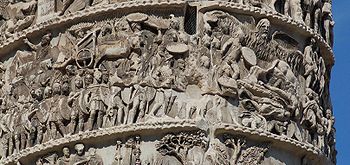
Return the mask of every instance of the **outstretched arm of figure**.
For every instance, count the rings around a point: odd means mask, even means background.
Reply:
[[[36,50],[37,50],[38,46],[37,48],[37,45],[35,45],[28,40],[28,38],[25,38],[24,41],[24,43],[28,45],[31,49]]]

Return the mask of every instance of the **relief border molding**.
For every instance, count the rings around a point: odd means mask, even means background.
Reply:
[[[98,130],[88,131],[68,136],[31,147],[23,150],[18,153],[11,155],[5,159],[0,161],[0,164],[13,164],[18,162],[22,158],[26,157],[35,153],[41,153],[49,150],[55,147],[62,147],[67,144],[77,142],[105,137],[109,137],[113,136],[117,137],[123,134],[131,134],[136,133],[140,131],[153,131],[160,130],[170,132],[168,131],[188,130],[200,130],[209,131],[209,129],[203,121],[204,120],[181,120],[163,121],[159,120],[161,121],[140,123],[129,125],[124,125],[108,128]],[[283,136],[276,135],[267,131],[240,126],[232,124],[219,124],[212,127],[213,131],[215,135],[222,133],[227,133],[245,136],[248,139],[252,139],[261,141],[270,142],[273,146],[281,148],[286,151],[291,150],[310,158],[315,161],[317,160],[323,162],[328,160],[326,156],[317,148],[310,144],[302,142]],[[277,145],[279,144],[289,144],[287,145]]]
[[[15,45],[20,45],[23,39],[32,35],[34,35],[38,32],[57,28],[59,25],[71,23],[71,22],[75,23],[83,17],[89,17],[107,12],[117,11],[121,9],[132,8],[139,7],[137,8],[152,7],[169,7],[169,5],[175,6],[179,7],[188,5],[196,2],[187,2],[187,0],[179,0],[165,1],[161,2],[153,0],[147,1],[136,1],[124,2],[113,4],[109,4],[94,6],[90,8],[84,10],[53,18],[43,22],[30,27],[20,32],[15,33],[3,43],[0,46],[0,56],[12,51]],[[217,2],[209,1],[200,3],[208,3],[208,7],[203,7],[200,9],[223,9],[238,13],[253,14],[263,17],[267,17],[275,21],[283,22],[286,25],[291,28],[296,28],[306,35],[314,37],[320,44],[321,51],[323,55],[328,66],[333,66],[335,61],[334,57],[334,53],[331,46],[323,39],[323,37],[314,30],[309,27],[304,23],[295,21],[289,16],[284,15],[275,11],[263,9],[256,7],[245,5],[240,4],[232,2],[216,1]]]

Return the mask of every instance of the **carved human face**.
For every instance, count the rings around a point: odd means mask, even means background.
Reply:
[[[84,154],[84,150],[85,146],[82,144],[77,144],[75,147],[75,149],[77,153],[77,155],[82,156]]]
[[[263,37],[267,37],[269,33],[270,27],[270,21],[266,19],[263,19],[259,21],[257,25],[257,29],[258,27],[259,32],[262,36]]]
[[[96,152],[96,149],[92,148],[90,148],[89,151],[89,155],[91,156],[95,156]]]
[[[54,83],[53,88],[53,93],[56,94],[60,94],[61,92],[61,85],[58,83]]]
[[[178,20],[172,20],[170,26],[172,29],[179,30],[180,24]]]
[[[329,119],[332,117],[332,113],[330,109],[327,109],[326,112],[326,118]]]
[[[178,68],[183,69],[185,68],[185,62],[181,59],[179,60],[178,61]]]
[[[94,73],[94,77],[98,83],[101,83],[102,81],[102,72],[98,70],[97,69]]]
[[[42,45],[48,45],[50,43],[51,39],[51,34],[50,33],[45,35],[44,35],[42,39]]]
[[[44,91],[44,97],[45,99],[51,97],[52,93],[52,88],[50,87],[46,87]]]
[[[70,156],[70,152],[68,147],[64,147],[63,150],[63,154],[65,157],[69,157]]]
[[[78,88],[82,88],[83,86],[83,82],[81,78],[77,78],[75,81],[75,86]]]
[[[85,76],[85,81],[87,86],[88,85],[93,84],[93,79],[92,75],[89,74]]]
[[[43,93],[41,89],[39,88],[35,90],[35,93],[37,100],[42,100],[43,96]]]

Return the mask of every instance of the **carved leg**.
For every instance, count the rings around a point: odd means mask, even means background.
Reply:
[[[97,119],[96,124],[98,128],[102,128],[103,120],[104,113],[101,111],[97,111]]]
[[[289,15],[290,7],[290,0],[285,0],[284,9],[284,13],[282,14]]]
[[[119,125],[123,123],[124,113],[124,108],[120,108],[122,107],[118,108],[117,115],[117,121],[116,125]]]
[[[57,128],[54,122],[50,122],[50,131],[51,139],[49,140],[53,140],[57,138]]]
[[[19,133],[16,133],[14,136],[15,145],[15,149],[14,153],[16,153],[20,151],[21,145],[21,138]]]
[[[41,144],[43,140],[43,128],[41,127],[38,128],[37,139],[36,144]]]
[[[66,134],[67,130],[66,132],[66,127],[64,125],[62,120],[64,119],[61,119],[57,121],[57,129],[58,127],[57,131],[61,134],[62,137]]]
[[[84,118],[83,114],[80,113],[78,117],[78,131],[80,132],[84,131]]]
[[[69,134],[71,134],[69,135],[74,134],[77,123],[77,116],[72,116],[68,127],[69,127],[68,130],[69,128],[68,133]]]
[[[4,138],[4,140],[2,144],[3,148],[2,146],[3,150],[3,152],[2,157],[5,158],[8,156],[9,150],[9,139],[8,138]]]
[[[9,144],[8,155],[11,155],[12,154],[14,149],[13,136],[11,135],[9,135],[8,140]]]
[[[152,108],[149,114],[149,115],[154,116],[155,116],[155,113],[161,108],[162,104],[163,103],[156,103]]]
[[[91,130],[89,131],[93,130],[93,125],[95,121],[95,117],[97,112],[95,111],[97,110],[91,110],[90,115],[88,121],[88,125],[87,123],[88,127],[88,130]]]
[[[140,105],[139,112],[136,122],[140,121],[144,118],[145,114],[146,106],[146,101],[141,101]]]
[[[134,103],[133,101],[133,106],[129,113],[127,124],[131,124],[135,122],[135,117],[137,113],[137,111],[139,108],[140,102],[139,98],[135,98]]]
[[[26,139],[27,139],[25,134],[23,133],[21,133],[20,138],[21,139],[20,142],[21,140],[20,145],[20,150],[25,149],[27,145],[26,143]]]

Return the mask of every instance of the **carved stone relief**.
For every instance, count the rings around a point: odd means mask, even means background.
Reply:
[[[117,140],[113,164],[228,164],[260,164],[270,147],[269,143],[248,144],[246,139],[230,135],[216,137],[211,134],[219,124],[228,124],[251,130],[259,130],[272,133],[277,136],[287,137],[315,147],[335,163],[334,119],[329,98],[328,84],[329,77],[325,62],[314,38],[308,38],[308,44],[303,48],[297,47],[298,41],[289,34],[274,30],[275,24],[266,18],[255,18],[251,16],[234,14],[219,10],[204,11],[199,18],[200,31],[190,36],[184,29],[184,17],[172,14],[161,16],[138,12],[119,17],[103,20],[77,23],[65,29],[48,32],[38,42],[29,38],[24,39],[23,49],[17,51],[13,57],[1,66],[0,137],[2,145],[2,160],[28,148],[33,147],[60,139],[69,138],[73,135],[127,125],[134,125],[155,121],[175,121],[184,120],[203,121],[209,125],[209,135],[205,132],[168,134],[152,145],[156,154],[146,159],[143,155],[141,136],[130,137],[125,142]],[[38,159],[35,164],[104,164],[102,155],[98,154],[95,147],[87,148],[83,143],[77,143],[74,148],[66,146],[58,153],[49,154]],[[93,2],[63,1],[59,9],[40,11],[41,15],[57,12],[61,15],[108,3],[104,1]],[[298,1],[292,0],[285,2],[284,12],[290,14],[295,20],[311,19],[310,13],[303,13]],[[271,9],[271,4],[244,1],[240,3]],[[40,5],[47,6],[53,5],[48,1],[40,1]],[[32,1],[22,3],[31,6]]]

